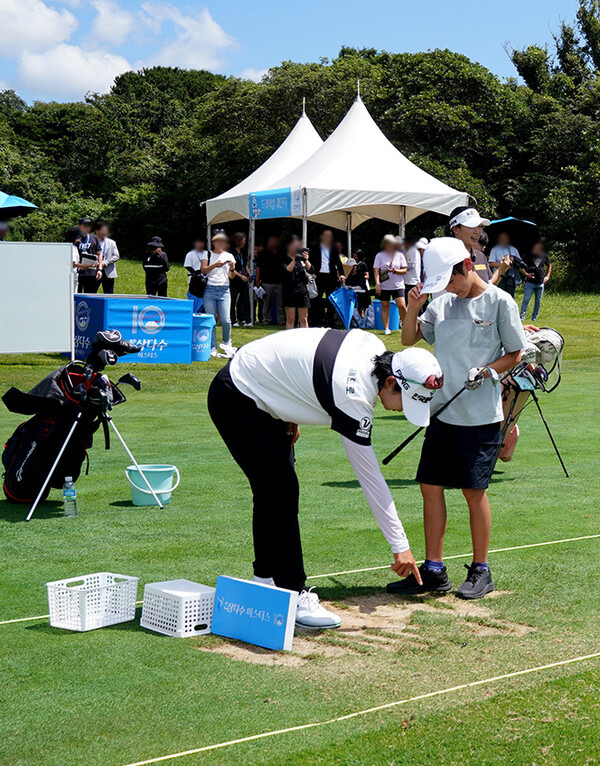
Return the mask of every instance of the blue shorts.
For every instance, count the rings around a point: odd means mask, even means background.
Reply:
[[[416,478],[417,482],[432,485],[464,489],[487,489],[489,484],[501,442],[501,423],[497,423],[475,426],[464,426],[447,424],[434,418],[426,431]]]

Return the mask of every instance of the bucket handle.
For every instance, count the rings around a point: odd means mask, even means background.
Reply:
[[[132,481],[129,475],[129,469],[125,469],[125,473],[126,477],[130,484],[134,487],[139,491],[145,494],[153,494],[148,490],[140,487]],[[173,470],[177,475],[177,479],[175,485],[166,491],[170,492],[174,491],[179,485],[180,481],[180,473],[177,467],[173,465]]]

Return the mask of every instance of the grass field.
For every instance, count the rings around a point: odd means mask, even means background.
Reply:
[[[301,495],[301,522],[307,570],[321,597],[334,605],[345,621],[340,631],[296,636],[292,654],[269,653],[210,636],[179,640],[144,631],[136,622],[79,635],[50,628],[47,618],[0,624],[0,764],[119,766],[338,717],[408,699],[404,704],[323,725],[183,756],[167,763],[249,766],[255,764],[386,766],[405,764],[591,764],[600,762],[600,657],[471,686],[467,684],[600,652],[600,593],[595,583],[600,538],[492,553],[489,558],[497,588],[492,597],[470,605],[451,596],[399,599],[383,591],[392,574],[383,569],[319,577],[329,573],[386,566],[391,556],[366,504],[337,437],[325,428],[304,427],[297,448]],[[251,575],[250,494],[245,481],[213,429],[204,406],[207,388],[222,359],[186,367],[118,365],[139,374],[145,387],[115,411],[115,421],[140,462],[172,462],[181,469],[182,482],[165,511],[132,507],[124,474],[127,458],[117,443],[106,453],[99,438],[91,454],[91,472],[77,482],[79,518],[63,518],[57,490],[29,524],[22,523],[25,509],[0,501],[0,623],[47,613],[45,582],[101,570],[140,576],[139,599],[145,582],[183,577],[213,585],[218,574]],[[541,320],[566,336],[565,373],[560,388],[541,402],[572,476],[565,479],[534,408],[521,416],[522,434],[513,463],[498,466],[490,491],[494,519],[493,550],[600,534],[598,459],[600,314],[596,296],[546,295]],[[413,480],[419,449],[419,440],[384,469],[417,558],[423,554],[420,494]],[[447,551],[450,579],[460,585],[470,551],[468,520],[460,492],[450,492]],[[0,392],[12,385],[27,389],[60,363],[56,357],[0,357]],[[381,458],[412,430],[401,416],[377,410],[373,445]],[[0,409],[0,435],[5,439],[23,418]],[[138,290],[136,264],[122,265],[122,289]],[[263,329],[233,330],[237,346],[264,333]],[[186,290],[182,272],[176,268],[171,282]],[[397,334],[385,339],[390,349],[400,348]],[[448,693],[409,699],[453,688]]]

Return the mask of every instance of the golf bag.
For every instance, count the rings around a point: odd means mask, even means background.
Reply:
[[[5,406],[12,412],[33,416],[18,427],[6,443],[1,458],[5,470],[3,487],[6,498],[13,503],[30,503],[37,497],[63,445],[67,442],[60,459],[50,477],[41,499],[45,499],[51,488],[61,489],[66,476],[71,476],[74,481],[79,477],[83,463],[93,442],[93,434],[103,425],[106,449],[110,447],[106,417],[107,411],[127,400],[120,389],[101,372],[105,365],[116,363],[119,355],[139,351],[137,347],[121,339],[120,332],[108,331],[96,335],[91,353],[86,362],[74,361],[52,372],[27,393],[11,387],[2,397]]]
[[[518,419],[523,410],[531,402],[532,393],[537,389],[549,394],[559,386],[561,379],[561,369],[564,338],[553,328],[542,328],[536,332],[526,332],[527,345],[522,352],[522,361],[517,367],[506,374],[502,380],[502,391],[504,418],[502,425],[502,444],[498,457],[502,462],[509,462],[513,456],[519,436]]]

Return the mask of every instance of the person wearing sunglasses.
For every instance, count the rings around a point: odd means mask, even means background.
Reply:
[[[371,431],[377,399],[386,410],[402,411],[410,422],[421,427],[428,425],[430,401],[442,383],[442,371],[433,354],[418,347],[395,353],[387,351],[380,338],[356,328],[348,332],[323,328],[301,328],[275,333],[242,346],[211,383],[208,395],[208,412],[232,456],[249,480],[253,497],[254,576],[257,581],[299,592],[296,625],[311,628],[336,628],[342,620],[319,603],[316,593],[307,591],[298,519],[299,507],[299,486],[294,464],[293,446],[298,437],[298,424],[328,426],[340,435],[342,444],[374,516],[393,553],[392,570],[402,578],[410,573],[420,583],[420,575],[387,483],[383,477],[371,443]]]
[[[456,591],[457,596],[466,599],[481,598],[495,588],[487,561],[491,526],[491,511],[486,492],[501,443],[502,399],[499,375],[513,368],[519,361],[526,342],[516,303],[510,295],[482,278],[460,238],[443,237],[433,240],[424,251],[425,282],[412,288],[402,332],[402,344],[410,346],[422,339],[434,345],[434,353],[445,374],[445,385],[436,400],[439,411],[426,432],[416,479],[419,483],[423,500],[426,550],[426,560],[421,567],[422,585],[413,576],[388,584],[388,591],[404,595],[425,592],[444,592],[450,590],[452,586],[443,562],[443,548],[446,525],[445,488],[460,488],[468,505],[473,549],[473,559],[466,580]],[[429,294],[447,291],[433,300],[420,318],[419,313]],[[463,392],[451,402],[457,392]]]

